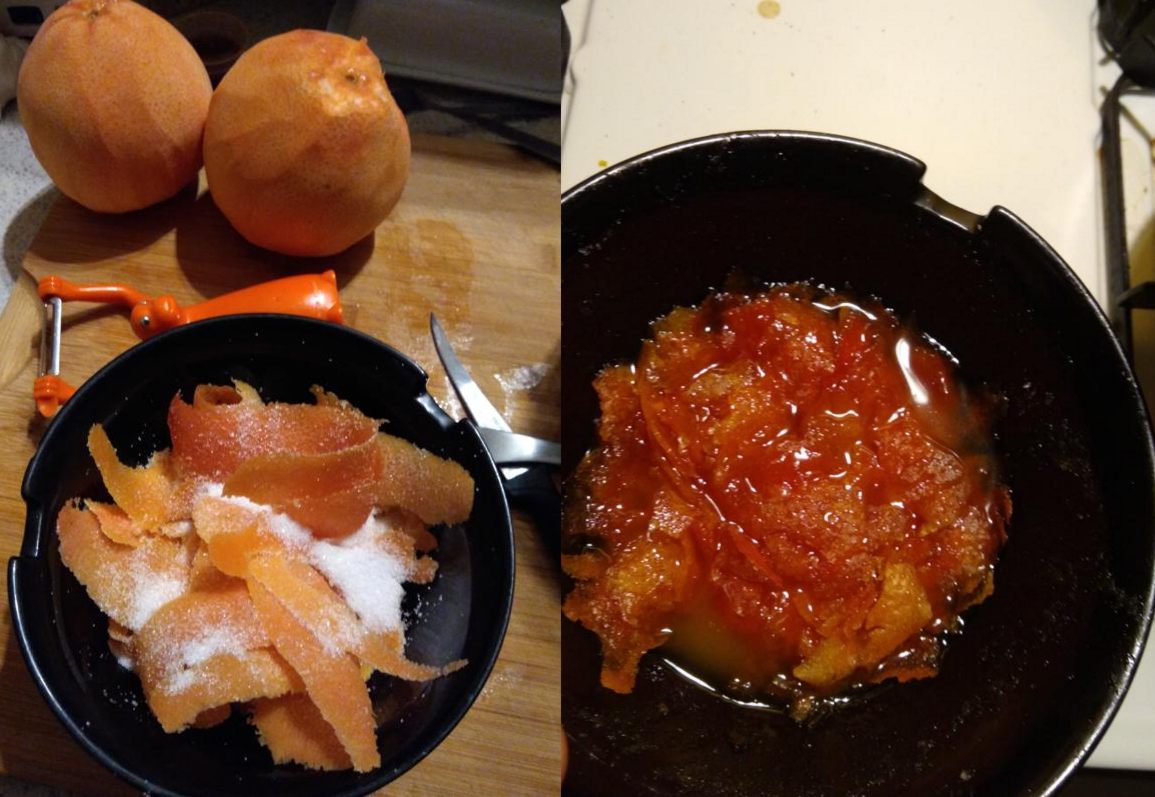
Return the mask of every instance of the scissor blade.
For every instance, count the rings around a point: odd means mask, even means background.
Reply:
[[[561,458],[561,449],[559,444],[530,436],[487,428],[479,427],[479,431],[496,463],[500,466],[537,464],[555,466],[560,466]]]
[[[510,431],[511,428],[504,418],[488,400],[455,354],[447,337],[435,316],[430,314],[430,327],[436,351],[458,397],[470,418],[480,427]]]

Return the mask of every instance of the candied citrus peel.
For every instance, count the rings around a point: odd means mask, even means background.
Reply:
[[[246,497],[255,502],[269,505],[311,529],[315,535],[325,537],[343,537],[360,528],[376,503],[375,485],[384,475],[384,458],[371,438],[363,443],[331,452],[311,453],[274,453],[257,455],[243,462],[224,482],[224,494]],[[343,489],[335,490],[333,484],[345,485]]]
[[[336,451],[372,439],[379,424],[347,404],[302,404],[262,403],[259,396],[246,384],[244,388],[202,385],[195,390],[192,404],[187,403],[178,395],[171,401],[168,418],[174,465],[179,473],[222,480],[230,475],[246,460],[258,455],[281,453],[310,454]]]
[[[615,692],[633,691],[642,655],[661,646],[665,656],[724,695],[740,700],[782,702],[796,719],[858,686],[934,676],[960,613],[992,593],[995,564],[1012,511],[1009,489],[1001,482],[993,430],[1000,400],[965,380],[947,351],[873,300],[796,283],[747,293],[714,293],[696,307],[678,307],[654,323],[636,362],[608,366],[593,381],[600,409],[596,445],[587,452],[568,483],[562,566],[575,583],[563,603],[563,614],[598,635],[602,648],[601,683]]]
[[[355,771],[368,771],[381,763],[374,733],[375,727],[369,695],[364,688],[360,667],[355,657],[348,653],[331,651],[268,590],[254,580],[248,580],[248,586],[261,622],[268,629],[275,645],[304,680],[308,696],[334,732],[352,761]]]
[[[372,705],[365,679],[375,671],[409,680],[429,680],[460,669],[465,660],[432,666],[407,659],[401,607],[405,583],[428,583],[436,576],[436,537],[425,524],[464,522],[472,510],[473,481],[463,467],[378,430],[379,423],[331,393],[313,388],[314,404],[265,403],[253,387],[239,381],[230,386],[198,385],[190,403],[175,395],[167,413],[172,449],[155,452],[143,467],[125,465],[102,426],[91,428],[87,444],[113,502],[77,498],[62,509],[57,522],[61,558],[109,620],[109,647],[118,660],[138,671],[149,706],[166,733],[224,723],[240,705],[276,763],[294,762],[312,768],[370,770],[380,764]]]
[[[471,511],[473,496],[473,482],[467,471],[458,463],[438,457],[399,438],[383,433],[377,435],[377,443],[383,459],[384,474],[378,485],[377,499],[380,504],[399,506],[411,511],[427,524],[460,523],[467,519]]]
[[[330,725],[313,702],[305,695],[297,693],[275,698],[263,698],[253,702],[250,718],[276,763],[299,763],[314,769],[347,769],[353,766],[351,759]]]
[[[135,468],[122,464],[104,429],[98,425],[93,425],[88,436],[88,448],[100,472],[105,485],[117,506],[136,523],[144,527],[156,527],[166,522],[179,519],[185,512],[187,506],[181,486],[174,477],[168,452],[157,452],[145,466]]]

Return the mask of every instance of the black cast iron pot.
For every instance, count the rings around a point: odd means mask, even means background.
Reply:
[[[251,796],[362,795],[382,787],[422,759],[455,727],[482,689],[500,650],[512,604],[514,564],[512,527],[499,475],[476,429],[468,422],[453,423],[426,392],[426,375],[415,363],[380,341],[345,327],[292,316],[247,315],[216,318],[168,331],[127,351],[88,380],[53,420],[29,466],[22,489],[28,512],[22,551],[9,564],[10,608],[16,637],[34,680],[60,721],[87,751],[135,787],[156,795]],[[473,512],[465,525],[437,528],[439,570],[431,585],[407,585],[404,609],[409,619],[407,654],[415,661],[440,663],[467,657],[466,668],[420,685],[375,674],[369,688],[380,721],[377,736],[382,765],[369,773],[310,771],[295,765],[275,766],[239,712],[218,728],[165,734],[148,710],[137,677],[119,666],[107,647],[107,620],[60,561],[54,522],[60,507],[74,496],[101,496],[100,478],[85,446],[90,426],[103,423],[121,458],[142,465],[153,451],[169,446],[166,409],[178,389],[189,399],[197,383],[229,384],[236,377],[256,387],[266,401],[310,402],[309,386],[319,384],[385,424],[384,429],[465,466],[476,482]]]
[[[806,281],[877,298],[958,356],[964,375],[1005,397],[1005,413],[996,426],[996,448],[1015,504],[1008,539],[996,569],[994,596],[965,614],[966,630],[950,643],[937,678],[875,689],[809,726],[781,714],[732,705],[682,680],[653,652],[644,659],[635,692],[623,697],[598,686],[599,648],[594,634],[563,620],[563,720],[572,750],[566,795],[784,795],[1051,795],[1088,755],[1112,718],[1134,671],[1149,626],[1153,575],[1153,450],[1147,412],[1124,356],[1093,298],[1055,252],[1011,212],[997,207],[983,218],[951,206],[922,186],[923,164],[894,150],[829,135],[750,131],[689,141],[639,156],[592,177],[563,196],[563,441],[567,474],[594,439],[597,402],[590,382],[604,364],[634,359],[650,322],[677,305],[692,305],[736,279],[745,284]]]

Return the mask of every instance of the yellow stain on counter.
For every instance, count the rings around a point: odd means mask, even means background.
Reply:
[[[604,168],[608,166],[608,161],[604,159],[600,159],[599,161],[598,159],[598,165],[600,168]]]
[[[781,11],[781,4],[775,0],[763,0],[757,5],[757,10],[760,16],[767,19],[772,19],[778,16]]]

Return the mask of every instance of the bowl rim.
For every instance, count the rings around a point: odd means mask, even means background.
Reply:
[[[510,577],[497,594],[497,619],[481,660],[471,659],[472,683],[424,744],[410,753],[400,765],[390,766],[386,762],[367,773],[357,773],[363,782],[339,794],[354,797],[375,791],[409,771],[438,747],[461,722],[485,687],[500,655],[512,612],[516,578],[516,556],[512,520],[501,474],[474,422],[469,417],[455,422],[427,392],[427,373],[420,365],[392,346],[367,333],[339,324],[295,315],[275,313],[249,313],[210,318],[175,327],[130,347],[104,365],[82,384],[49,423],[25,471],[20,494],[27,508],[21,551],[9,558],[7,580],[11,625],[30,676],[57,719],[84,750],[121,779],[152,794],[181,797],[187,793],[145,779],[114,757],[84,731],[83,723],[67,712],[40,663],[40,652],[29,635],[25,592],[47,574],[47,544],[55,535],[55,529],[32,491],[34,477],[42,468],[41,461],[66,424],[60,421],[80,412],[90,394],[105,388],[110,376],[136,359],[148,357],[153,349],[170,345],[167,341],[204,334],[201,330],[211,327],[277,326],[302,333],[351,338],[377,349],[415,379],[420,389],[414,400],[444,432],[464,435],[480,454],[476,464],[487,480],[496,479],[499,528],[488,531],[499,536],[498,554],[508,563]]]
[[[733,142],[800,142],[825,143],[848,147],[875,154],[901,164],[901,168],[921,178],[927,169],[924,162],[898,149],[864,139],[840,134],[793,129],[748,128],[743,129],[705,134],[661,145],[642,151],[609,165],[575,184],[562,193],[561,204],[575,200],[578,195],[622,173],[628,173],[653,160],[669,157],[676,153],[701,147],[724,145]]]
[[[1149,473],[1155,466],[1155,442],[1151,415],[1132,366],[1104,310],[1072,268],[1047,241],[1017,215],[1002,205],[996,205],[985,215],[979,215],[949,202],[922,184],[926,163],[900,150],[868,140],[840,134],[792,129],[748,129],[706,134],[661,145],[635,154],[608,166],[572,186],[561,194],[563,271],[574,246],[566,238],[566,210],[614,190],[619,181],[632,179],[650,164],[685,152],[740,143],[749,146],[784,144],[790,147],[805,143],[838,147],[884,161],[904,179],[918,183],[911,202],[972,236],[980,235],[987,221],[1000,216],[1046,255],[1045,261],[1052,275],[1078,296],[1080,303],[1093,314],[1095,323],[1122,368],[1133,410],[1142,420],[1143,447]],[[1041,794],[1047,797],[1056,794],[1069,777],[1085,763],[1113,721],[1134,678],[1142,654],[1151,632],[1155,610],[1155,572],[1147,580],[1140,621],[1119,676],[1110,683],[1106,700],[1092,718],[1093,724],[1077,745],[1074,753],[1048,773]],[[1151,549],[1155,553],[1155,532],[1150,534]]]

